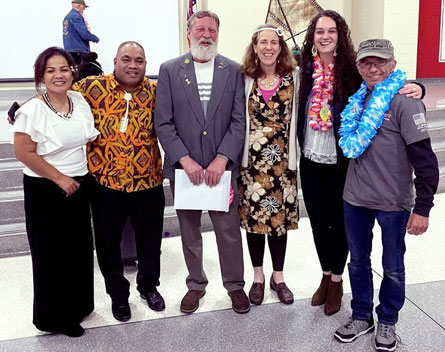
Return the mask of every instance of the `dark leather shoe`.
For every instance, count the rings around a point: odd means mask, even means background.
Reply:
[[[131,311],[128,302],[124,303],[112,303],[112,311],[114,318],[122,322],[128,321],[131,317]]]
[[[144,293],[140,293],[141,298],[142,298],[146,300],[149,307],[151,309],[155,311],[163,311],[165,308],[165,302],[163,298],[156,288],[152,291]]]
[[[244,314],[242,313],[247,313],[250,309],[250,303],[248,298],[243,289],[238,289],[240,290],[230,291],[228,293],[232,301],[232,309],[237,313]]]
[[[83,335],[85,330],[83,328],[80,324],[74,324],[63,327],[58,332],[65,335],[69,337],[79,337]]]
[[[294,301],[294,299],[292,291],[288,288],[284,282],[276,284],[274,280],[272,274],[270,281],[270,290],[275,291],[280,301],[285,304],[292,304]]]
[[[264,292],[265,288],[264,287],[264,283],[254,282],[253,283],[249,292],[249,297],[250,303],[254,304],[255,305],[259,305],[263,302],[264,296]]]
[[[199,305],[199,300],[206,294],[205,290],[189,290],[183,298],[181,302],[180,308],[181,312],[186,313],[192,313],[198,309]]]
[[[329,316],[334,314],[338,312],[340,310],[341,306],[342,299],[343,293],[342,282],[344,281],[336,282],[330,280],[329,285],[327,297],[324,308],[324,313]]]
[[[331,281],[331,275],[326,275],[324,273],[320,284],[318,288],[312,297],[311,304],[312,306],[316,306],[320,305],[325,304],[328,293],[329,282]]]

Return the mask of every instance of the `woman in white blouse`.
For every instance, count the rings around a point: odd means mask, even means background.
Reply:
[[[94,120],[89,107],[80,94],[69,90],[75,77],[76,69],[74,60],[64,49],[52,47],[42,52],[36,60],[34,68],[36,89],[40,95],[28,101],[17,112],[14,127],[14,151],[17,159],[25,165],[23,181],[24,185],[26,228],[31,251],[33,270],[34,296],[33,322],[37,328],[43,331],[63,333],[68,336],[75,337],[81,336],[84,331],[80,322],[94,310],[93,291],[93,247],[89,206],[88,173],[85,147],[88,142],[95,139],[99,132],[94,127]],[[46,91],[41,90],[44,84]]]

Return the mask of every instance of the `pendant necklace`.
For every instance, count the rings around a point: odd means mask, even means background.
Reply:
[[[129,103],[131,99],[132,101],[132,97],[131,93],[125,91],[124,98],[126,101],[126,110],[125,115],[122,120],[120,126],[120,131],[121,133],[125,133],[127,129],[129,120],[128,117],[129,107]]]
[[[265,78],[259,81],[262,86],[267,89],[274,87],[278,81],[279,76],[277,74],[275,77],[270,80],[270,81]]]
[[[53,106],[47,93],[48,92],[46,92],[42,94],[42,97],[44,101],[50,109],[52,111],[57,115],[62,118],[66,120],[70,119],[72,117],[73,109],[73,103],[71,98],[68,94],[69,108],[69,112],[67,113],[60,112]]]

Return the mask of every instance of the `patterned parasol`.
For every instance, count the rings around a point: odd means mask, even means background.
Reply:
[[[282,28],[284,32],[285,40],[292,38],[295,45],[297,45],[296,41],[294,37],[303,32],[306,31],[309,23],[313,17],[324,9],[314,0],[270,0],[269,7],[266,19],[266,23],[270,23]]]

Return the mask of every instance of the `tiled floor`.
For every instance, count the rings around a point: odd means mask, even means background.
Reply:
[[[213,232],[204,234],[205,269],[210,282],[198,312],[188,316],[179,313],[180,300],[186,291],[185,281],[186,270],[178,237],[163,239],[161,284],[160,290],[166,301],[167,309],[162,313],[152,312],[138,296],[134,287],[135,270],[127,269],[127,276],[133,284],[130,300],[133,316],[128,323],[119,323],[111,316],[109,299],[106,295],[100,273],[96,268],[96,310],[82,325],[88,329],[82,338],[73,339],[58,335],[46,335],[35,329],[31,323],[32,305],[31,265],[29,256],[0,259],[0,351],[324,351],[373,351],[371,333],[350,345],[340,344],[332,339],[333,331],[349,317],[350,290],[347,274],[344,278],[345,293],[342,310],[332,317],[325,317],[321,307],[311,307],[309,298],[318,285],[321,275],[308,220],[304,217],[300,223],[300,229],[290,233],[285,268],[286,282],[295,294],[296,302],[288,307],[278,303],[277,299],[267,288],[265,301],[262,306],[254,307],[247,315],[239,315],[230,310],[230,300],[222,286]],[[407,301],[401,313],[397,331],[404,343],[398,350],[414,352],[422,351],[445,352],[445,266],[444,262],[445,244],[444,228],[445,194],[436,195],[435,205],[430,216],[430,228],[426,234],[420,237],[407,236],[406,270],[407,274]],[[379,232],[376,228],[374,243],[373,264],[377,273],[374,277],[375,287],[379,286],[381,270],[380,261],[381,249]],[[246,289],[250,287],[252,275],[247,249],[245,245],[245,267]],[[267,253],[265,263],[266,268],[272,267]]]

